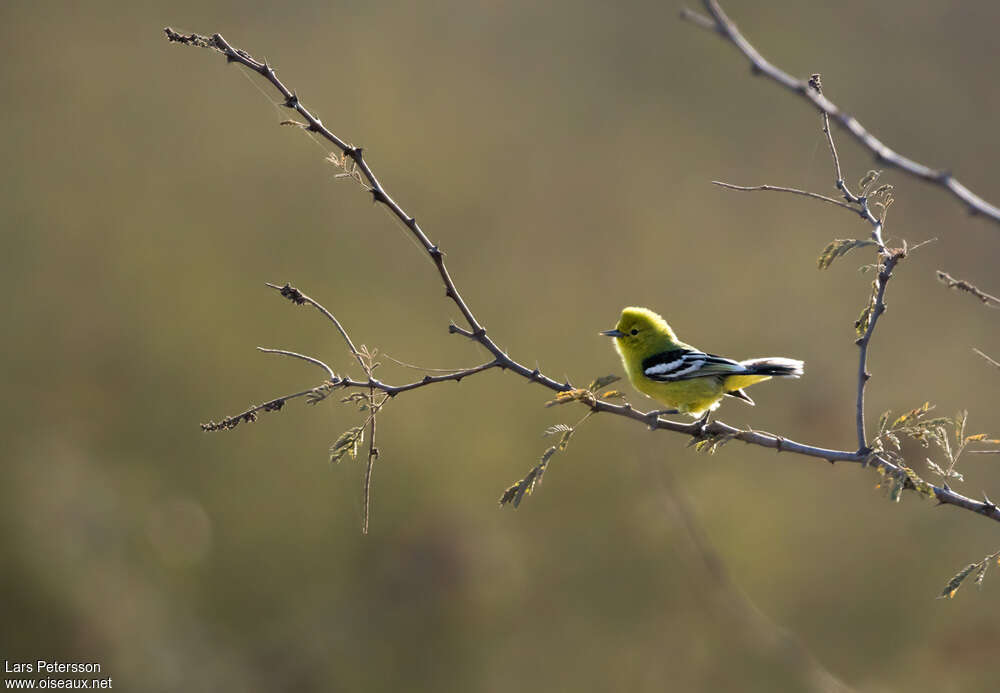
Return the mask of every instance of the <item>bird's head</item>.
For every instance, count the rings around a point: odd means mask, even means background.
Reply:
[[[667,343],[676,342],[676,337],[669,325],[660,315],[646,308],[636,307],[628,307],[623,310],[615,329],[605,331],[600,334],[614,338],[616,346],[620,351],[636,353],[649,353]]]

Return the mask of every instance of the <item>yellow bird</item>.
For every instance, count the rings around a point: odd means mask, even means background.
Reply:
[[[623,310],[616,327],[601,333],[612,338],[631,382],[636,389],[668,407],[658,414],[688,414],[695,417],[708,414],[719,406],[724,396],[732,396],[753,405],[753,400],[741,389],[775,376],[799,378],[803,373],[803,361],[779,357],[750,359],[740,362],[703,352],[678,340],[670,326],[661,316],[646,308],[628,307]]]

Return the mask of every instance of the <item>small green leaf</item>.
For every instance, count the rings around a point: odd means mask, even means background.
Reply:
[[[978,567],[979,563],[974,563],[967,566],[951,578],[941,593],[940,597],[952,598],[966,578]]]
[[[619,376],[613,374],[609,374],[598,378],[591,382],[587,389],[594,392],[620,380]]]
[[[860,338],[864,336],[867,330],[871,314],[871,305],[869,302],[862,311],[855,323],[856,334]]]
[[[349,454],[353,458],[357,458],[358,450],[364,439],[364,429],[361,425],[349,429],[340,436],[330,448],[330,463],[337,463],[342,460],[344,456]]]
[[[897,503],[900,501],[903,488],[905,483],[902,478],[896,476],[893,480],[893,484],[890,490],[889,495],[890,500]]]
[[[869,170],[863,178],[859,182],[858,187],[860,191],[859,196],[868,196],[868,192],[867,189],[877,181],[881,174],[881,171],[877,170]]]
[[[570,438],[571,438],[575,430],[571,429],[570,430],[564,431],[559,441],[558,446],[559,451],[565,451],[568,446]]]
[[[974,579],[974,583],[977,587],[981,588],[985,576],[991,562],[985,559],[978,570]]]
[[[819,269],[828,269],[836,259],[845,255],[853,249],[868,246],[873,246],[877,244],[872,240],[846,239],[835,239],[826,246],[817,259],[817,265]]]
[[[924,480],[912,469],[904,465],[900,465],[900,469],[904,472],[907,478],[917,492],[924,496],[932,499],[936,497],[933,486]]]

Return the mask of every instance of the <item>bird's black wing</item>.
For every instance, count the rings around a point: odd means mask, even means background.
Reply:
[[[664,382],[671,382],[702,377],[743,373],[747,369],[741,364],[733,360],[691,349],[680,348],[659,353],[643,360],[642,367],[644,375],[652,380]]]

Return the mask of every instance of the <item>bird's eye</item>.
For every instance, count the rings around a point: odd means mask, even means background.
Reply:
[[[634,328],[631,331],[631,335],[633,335],[633,336],[638,334],[638,329]]]

